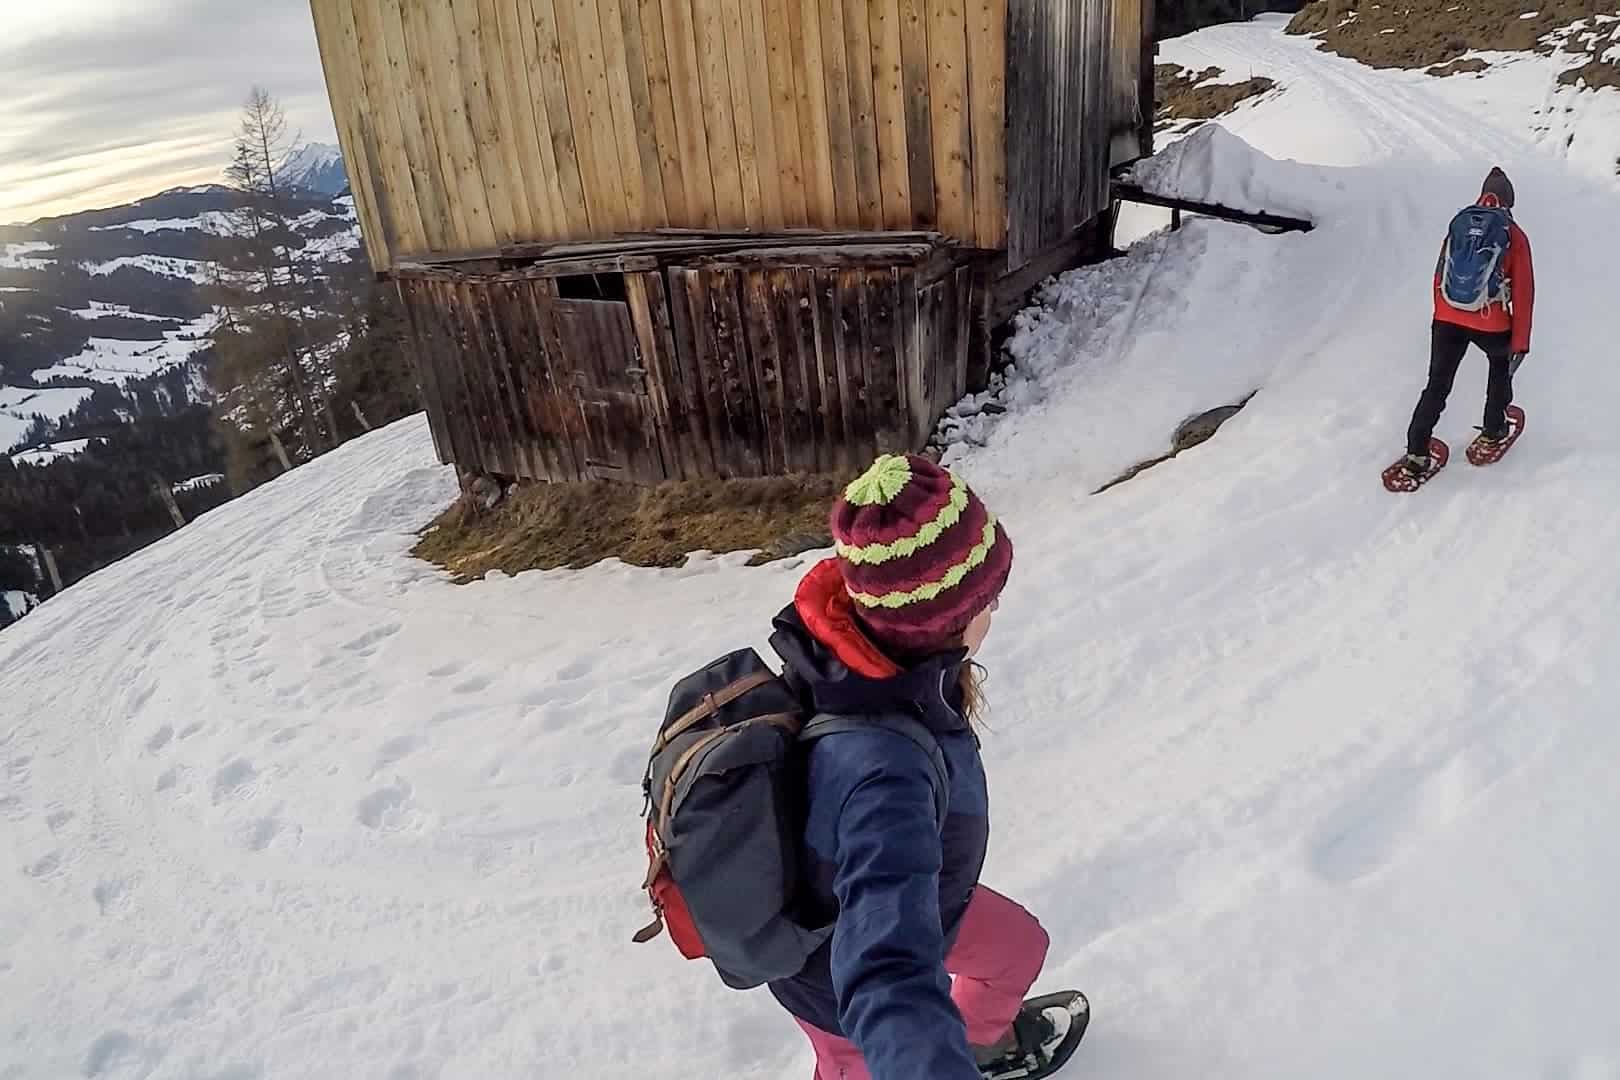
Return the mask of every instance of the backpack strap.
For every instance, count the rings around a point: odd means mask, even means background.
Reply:
[[[900,714],[882,714],[858,717],[851,717],[823,714],[815,717],[800,730],[798,741],[808,743],[838,733],[878,729],[888,730],[906,737],[926,753],[933,767],[936,810],[939,822],[943,824],[949,805],[949,778],[944,754],[934,734],[919,721]]]

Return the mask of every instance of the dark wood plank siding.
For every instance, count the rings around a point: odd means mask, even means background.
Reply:
[[[1141,6],[1153,0],[1008,0],[1008,56],[1017,58],[1007,71],[1008,267],[1014,270],[1044,250],[1060,243],[1107,209],[1114,135],[1140,132],[1140,62]],[[1122,19],[1116,35],[1116,15],[1130,15]],[[1119,38],[1129,36],[1129,48]]]
[[[966,392],[969,317],[984,288],[984,277],[965,258],[929,244],[906,243],[806,246],[690,256],[678,251],[668,265],[631,255],[589,260],[592,289],[618,275],[624,298],[580,298],[581,259],[560,259],[506,271],[434,267],[401,269],[398,288],[412,327],[413,350],[439,457],[467,470],[552,481],[609,478],[649,484],[672,478],[736,477],[858,470],[877,452],[921,449],[942,413]]]

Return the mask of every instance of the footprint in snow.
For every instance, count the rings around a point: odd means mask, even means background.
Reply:
[[[150,736],[146,743],[147,750],[152,753],[157,753],[170,743],[174,734],[172,726],[165,724]]]
[[[63,827],[74,819],[75,815],[70,811],[63,809],[58,809],[48,814],[45,819],[48,828],[54,833],[59,832]]]
[[[273,817],[265,817],[257,820],[248,829],[244,839],[247,849],[256,852],[265,850],[284,830],[282,823]]]
[[[402,627],[397,623],[388,623],[375,628],[348,642],[342,646],[345,650],[364,656],[368,656],[375,652],[379,645],[399,632]]]
[[[88,1049],[84,1066],[84,1076],[91,1078],[100,1077],[121,1066],[136,1064],[141,1056],[136,1043],[128,1034],[120,1030],[111,1030],[98,1037]]]
[[[236,795],[251,783],[258,775],[251,762],[244,758],[237,758],[222,767],[214,776],[213,801],[217,804]]]
[[[421,738],[411,735],[402,735],[385,741],[379,748],[377,752],[375,767],[381,769],[400,760],[422,748],[425,744]]]
[[[377,790],[360,800],[356,808],[358,823],[375,830],[389,831],[401,828],[406,824],[407,810],[412,788],[405,781],[398,781],[394,784]]]
[[[120,909],[126,905],[130,890],[130,884],[122,879],[111,879],[99,882],[92,891],[92,896],[103,916]]]
[[[64,870],[64,856],[60,850],[50,852],[23,868],[24,875],[39,880],[48,880],[57,876]]]
[[[1347,884],[1385,867],[1429,833],[1455,819],[1478,793],[1500,778],[1501,768],[1474,762],[1462,754],[1394,791],[1386,787],[1352,802],[1331,817],[1309,854],[1310,865],[1321,878],[1335,884]]]
[[[452,687],[452,692],[458,694],[472,694],[480,692],[488,688],[494,681],[493,676],[483,675],[478,675],[461,682]]]
[[[589,675],[595,669],[595,662],[587,658],[582,658],[566,665],[558,670],[557,677],[559,681],[576,681]]]

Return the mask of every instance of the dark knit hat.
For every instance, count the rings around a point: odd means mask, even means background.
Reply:
[[[1494,195],[1502,206],[1509,209],[1513,208],[1515,203],[1515,193],[1513,185],[1504,171],[1499,167],[1493,167],[1485,179],[1482,189],[1482,196],[1486,194]]]
[[[928,653],[952,647],[972,620],[996,600],[1006,583],[1012,564],[1012,545],[1001,526],[961,479],[920,456],[885,455],[849,487],[834,507],[830,521],[840,573],[862,623],[881,642],[906,653]]]

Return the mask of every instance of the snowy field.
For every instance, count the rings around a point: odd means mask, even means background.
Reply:
[[[92,320],[114,316],[120,316],[148,321],[171,321],[173,317],[140,312],[124,305],[92,300],[87,308],[73,310],[72,314],[81,319]]]
[[[80,267],[86,272],[94,276],[104,276],[109,275],[126,266],[143,269],[157,275],[191,280],[198,284],[205,284],[210,280],[212,264],[205,261],[147,254],[124,256],[102,262],[81,262]]]
[[[82,352],[33,373],[34,380],[42,383],[58,377],[84,378],[121,387],[129,382],[155,375],[184,364],[210,347],[209,335],[216,324],[217,316],[210,314],[186,323],[180,329],[165,331],[162,341],[136,341],[91,337]],[[149,318],[133,312],[131,318]]]
[[[131,230],[143,233],[162,231],[200,231],[223,237],[234,235],[234,215],[226,211],[206,211],[192,217],[163,219],[144,219],[115,225],[91,226],[89,232]]]
[[[89,388],[29,388],[0,385],[0,453],[13,448],[27,433],[36,414],[55,422],[71,413],[93,394]]]
[[[1284,85],[1229,125],[1254,151],[1211,137],[1209,152],[1258,192],[1292,200],[1320,222],[1314,234],[1278,236],[1202,220],[1064,280],[1016,338],[1008,414],[984,420],[951,454],[1014,536],[1018,560],[986,651],[993,711],[984,743],[995,821],[985,880],[1037,911],[1054,940],[1037,992],[1077,985],[1093,998],[1093,1029],[1065,1076],[1159,1078],[1620,1078],[1615,1007],[1620,666],[1620,436],[1609,414],[1620,392],[1609,323],[1620,188],[1521,124],[1520,101],[1320,55],[1267,20],[1171,43]],[[811,1059],[801,1034],[764,993],[734,994],[667,944],[630,945],[642,921],[638,777],[671,680],[724,651],[763,640],[804,566],[701,557],[675,572],[604,566],[455,585],[405,552],[456,490],[419,416],[374,433],[225,506],[47,603],[0,637],[0,1076],[33,1078],[544,1077],[804,1080]],[[1518,383],[1527,437],[1489,472],[1455,463],[1415,497],[1385,494],[1377,472],[1395,456],[1426,368],[1430,276],[1443,225],[1495,162],[1510,171],[1538,261],[1537,336]],[[1166,445],[1177,421],[1259,389],[1212,441],[1099,497],[1085,493]],[[1460,451],[1479,419],[1485,365],[1470,359],[1438,433]]]
[[[55,246],[47,242],[27,241],[0,244],[0,269],[41,270],[54,265],[54,259],[44,259],[39,256],[55,251]]]
[[[20,453],[12,455],[11,460],[16,464],[22,464],[44,466],[62,458],[68,458],[77,456],[85,451],[93,441],[100,442],[104,440],[83,438],[55,442]]]

